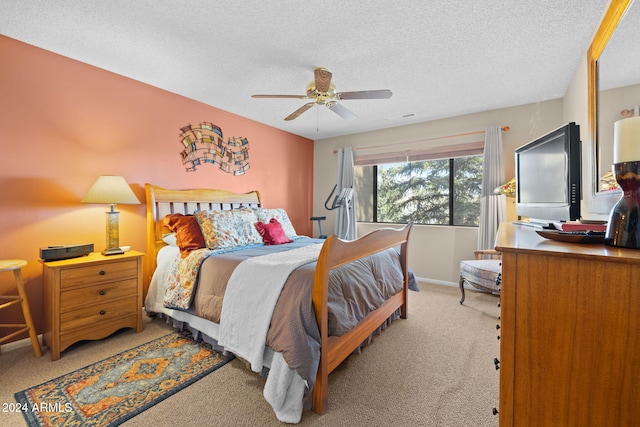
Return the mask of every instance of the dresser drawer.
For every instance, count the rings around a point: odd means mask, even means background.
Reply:
[[[61,289],[69,288],[77,286],[107,281],[115,281],[138,276],[138,265],[137,261],[132,259],[124,261],[72,268],[62,269],[60,272],[60,285]]]
[[[137,294],[137,279],[134,278],[126,280],[106,283],[83,287],[79,287],[61,292],[60,309],[61,312],[69,311],[81,306],[92,305],[97,305],[127,296],[131,296],[135,297]]]
[[[123,316],[135,316],[137,312],[137,296],[131,296],[131,297],[114,300],[101,304],[98,304],[82,307],[78,309],[66,312],[61,314],[60,331],[63,332],[108,321]]]

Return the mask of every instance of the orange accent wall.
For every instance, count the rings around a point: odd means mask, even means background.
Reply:
[[[0,219],[0,259],[25,259],[30,264],[23,270],[33,315],[39,333],[42,329],[42,267],[38,260],[40,247],[62,244],[93,243],[97,252],[105,248],[105,206],[81,204],[80,200],[100,175],[123,175],[143,204],[116,206],[120,213],[120,244],[145,252],[145,225],[144,182],[170,188],[219,188],[240,192],[259,190],[265,207],[285,207],[299,235],[312,233],[313,141],[288,133],[213,107],[0,35]],[[180,127],[209,121],[220,127],[225,136],[247,137],[249,144],[249,169],[245,175],[233,176],[210,164],[201,165],[195,172],[186,172],[181,160]],[[0,295],[16,294],[12,274],[3,272],[0,276]],[[21,321],[20,311],[7,313],[5,309],[0,315],[10,321]]]

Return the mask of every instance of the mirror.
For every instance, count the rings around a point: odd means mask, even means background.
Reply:
[[[640,1],[626,0],[612,0],[588,52],[588,103],[590,151],[588,179],[589,188],[589,212],[607,214],[620,197],[620,191],[615,189],[616,183],[612,175],[614,122],[634,113],[634,108],[640,105],[640,54],[637,47],[640,41],[640,35],[637,30],[640,24]]]

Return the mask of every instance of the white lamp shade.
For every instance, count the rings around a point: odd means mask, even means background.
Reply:
[[[139,204],[141,203],[122,176],[100,176],[90,189],[81,202],[85,203],[108,204]]]
[[[626,162],[640,161],[640,116],[631,117],[616,121],[614,127],[614,144],[613,163],[616,164]]]

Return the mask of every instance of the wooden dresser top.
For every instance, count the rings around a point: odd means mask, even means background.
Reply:
[[[526,226],[517,225],[506,222],[500,225],[496,241],[496,249],[502,252],[515,252],[556,253],[560,256],[591,257],[608,257],[611,261],[626,262],[635,262],[640,263],[640,250],[627,249],[608,246],[603,243],[571,243],[556,241],[544,238],[535,232],[535,228]]]

